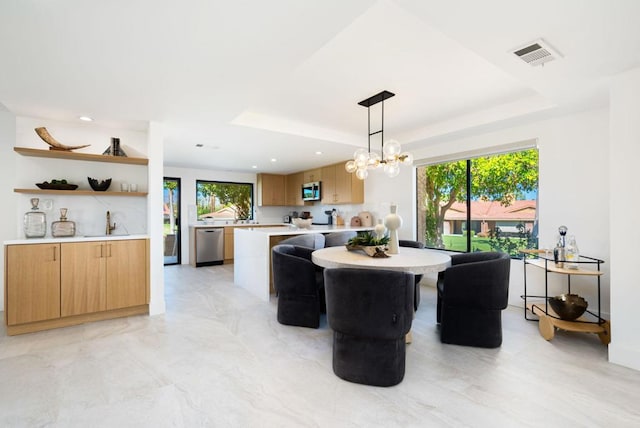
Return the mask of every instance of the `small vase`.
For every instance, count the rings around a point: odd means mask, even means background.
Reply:
[[[397,213],[397,205],[391,205],[390,208],[391,213],[387,215],[384,220],[384,224],[389,231],[389,247],[388,254],[398,254],[399,250],[399,242],[397,230],[402,226],[402,219]]]
[[[376,226],[374,227],[374,231],[377,239],[381,239],[383,238],[386,231],[386,229],[383,223],[382,224],[382,219],[378,219],[377,222]]]

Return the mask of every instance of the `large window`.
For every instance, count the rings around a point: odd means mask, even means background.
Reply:
[[[538,153],[537,148],[510,153],[441,163],[424,166],[417,168],[418,228],[418,239],[428,247],[466,252],[479,251],[498,251],[517,256],[521,248],[537,248],[537,229]]]
[[[239,183],[212,181],[196,180],[196,187],[197,216],[199,220],[230,220],[234,221],[241,220],[253,220],[253,184],[249,183]]]

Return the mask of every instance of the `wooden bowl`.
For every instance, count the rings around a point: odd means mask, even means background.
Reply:
[[[584,298],[576,294],[562,294],[562,295],[548,298],[548,302],[551,307],[558,315],[562,320],[573,321],[583,315],[589,305]]]

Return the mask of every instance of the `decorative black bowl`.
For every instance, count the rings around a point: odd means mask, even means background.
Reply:
[[[551,307],[558,315],[563,320],[572,321],[578,318],[586,311],[588,304],[584,298],[576,294],[562,294],[562,295],[548,298],[548,302]]]
[[[105,180],[98,180],[87,176],[89,184],[94,191],[106,191],[109,187],[111,183],[112,179],[110,178],[109,178]]]

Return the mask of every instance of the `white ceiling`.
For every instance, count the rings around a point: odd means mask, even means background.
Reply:
[[[385,102],[385,137],[398,139],[408,151],[446,138],[496,126],[605,105],[610,77],[640,65],[640,0],[538,0],[532,3],[518,0],[322,0],[272,0],[268,1],[174,0],[3,0],[0,4],[0,103],[18,115],[74,121],[81,115],[93,116],[100,125],[135,127],[153,120],[166,124],[165,165],[238,171],[291,172],[347,159],[358,146],[366,146],[367,111],[356,103],[385,89],[397,95]],[[530,67],[510,52],[541,37],[564,56],[541,67]],[[373,107],[372,120],[378,120],[380,111]]]

